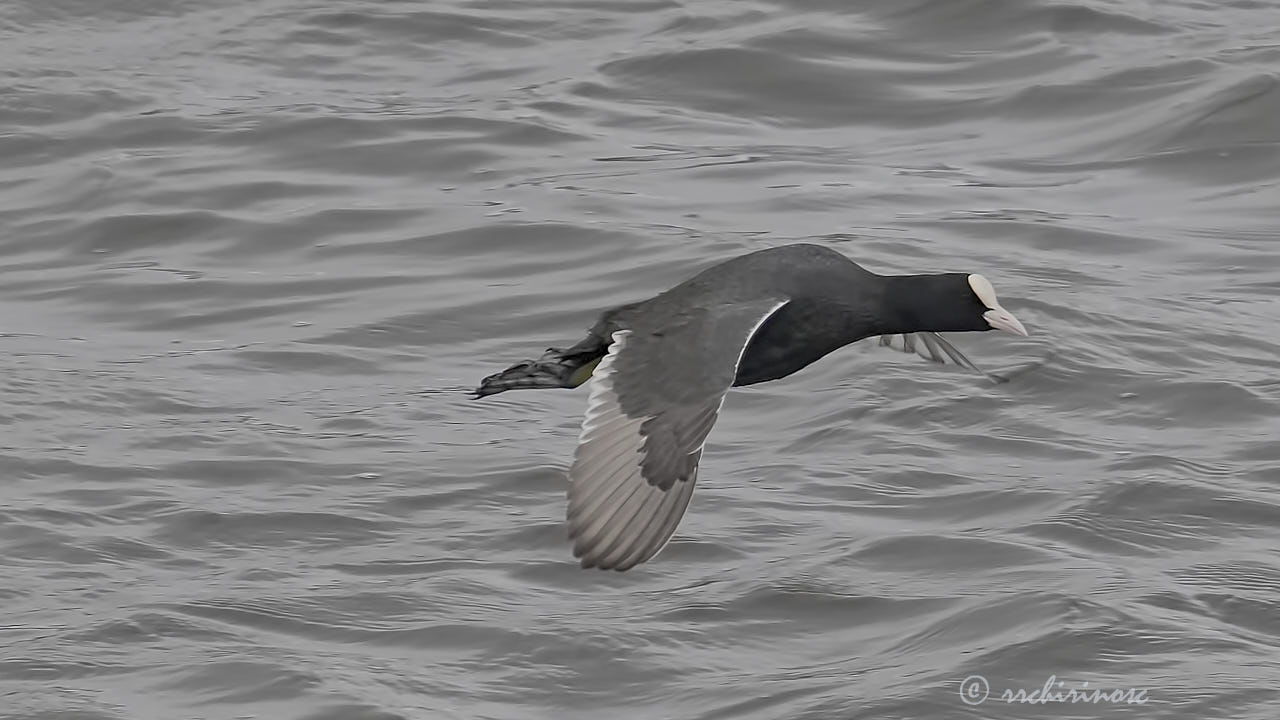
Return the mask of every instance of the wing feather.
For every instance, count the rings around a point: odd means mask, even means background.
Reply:
[[[695,458],[695,467],[689,481],[677,485],[664,495],[662,505],[659,506],[637,542],[634,551],[621,562],[620,566],[629,567],[657,555],[669,541],[691,498],[696,485],[697,467]]]
[[[690,502],[702,449],[716,419],[748,342],[763,322],[787,302],[783,298],[691,311],[659,327],[633,327],[615,331],[607,353],[593,372],[586,411],[570,473],[568,522],[573,551],[584,567],[625,570],[650,559],[667,545]]]
[[[880,336],[879,344],[908,354],[916,354],[926,360],[941,364],[949,362],[980,373],[986,374],[957,348],[939,334],[931,332],[914,333]]]

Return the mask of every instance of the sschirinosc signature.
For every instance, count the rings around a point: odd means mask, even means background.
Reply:
[[[1134,688],[1103,688],[1091,687],[1088,681],[1071,685],[1052,674],[1039,688],[1004,688],[996,698],[1005,703],[1042,704],[1058,703],[1077,704],[1113,704],[1144,705],[1150,702],[1146,689]],[[961,700],[968,705],[979,705],[991,698],[992,690],[986,678],[979,675],[972,675],[961,681],[959,689]]]

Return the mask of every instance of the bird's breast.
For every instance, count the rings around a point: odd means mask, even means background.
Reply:
[[[790,303],[764,323],[748,343],[738,367],[734,384],[738,386],[748,385],[786,377],[852,341],[847,335],[847,326],[832,308],[825,308],[811,301],[798,300]]]

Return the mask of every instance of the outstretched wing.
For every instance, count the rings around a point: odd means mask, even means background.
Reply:
[[[591,377],[588,405],[569,477],[567,520],[574,553],[584,567],[625,570],[652,558],[666,545],[686,509],[695,486],[700,455],[749,341],[761,324],[788,301],[779,298],[740,304],[691,309],[650,328],[642,322],[613,333],[610,347]]]
[[[958,349],[943,337],[933,332],[919,332],[915,333],[880,336],[879,344],[883,347],[889,347],[907,353],[914,353],[927,360],[942,364],[950,362],[960,366],[984,374],[988,374],[977,366]]]

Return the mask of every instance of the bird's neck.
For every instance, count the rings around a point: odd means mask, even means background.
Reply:
[[[951,315],[947,310],[952,301],[954,287],[958,282],[967,284],[967,276],[955,273],[885,276],[884,290],[881,297],[880,326],[880,335],[921,332],[942,332],[960,329],[948,321]]]

